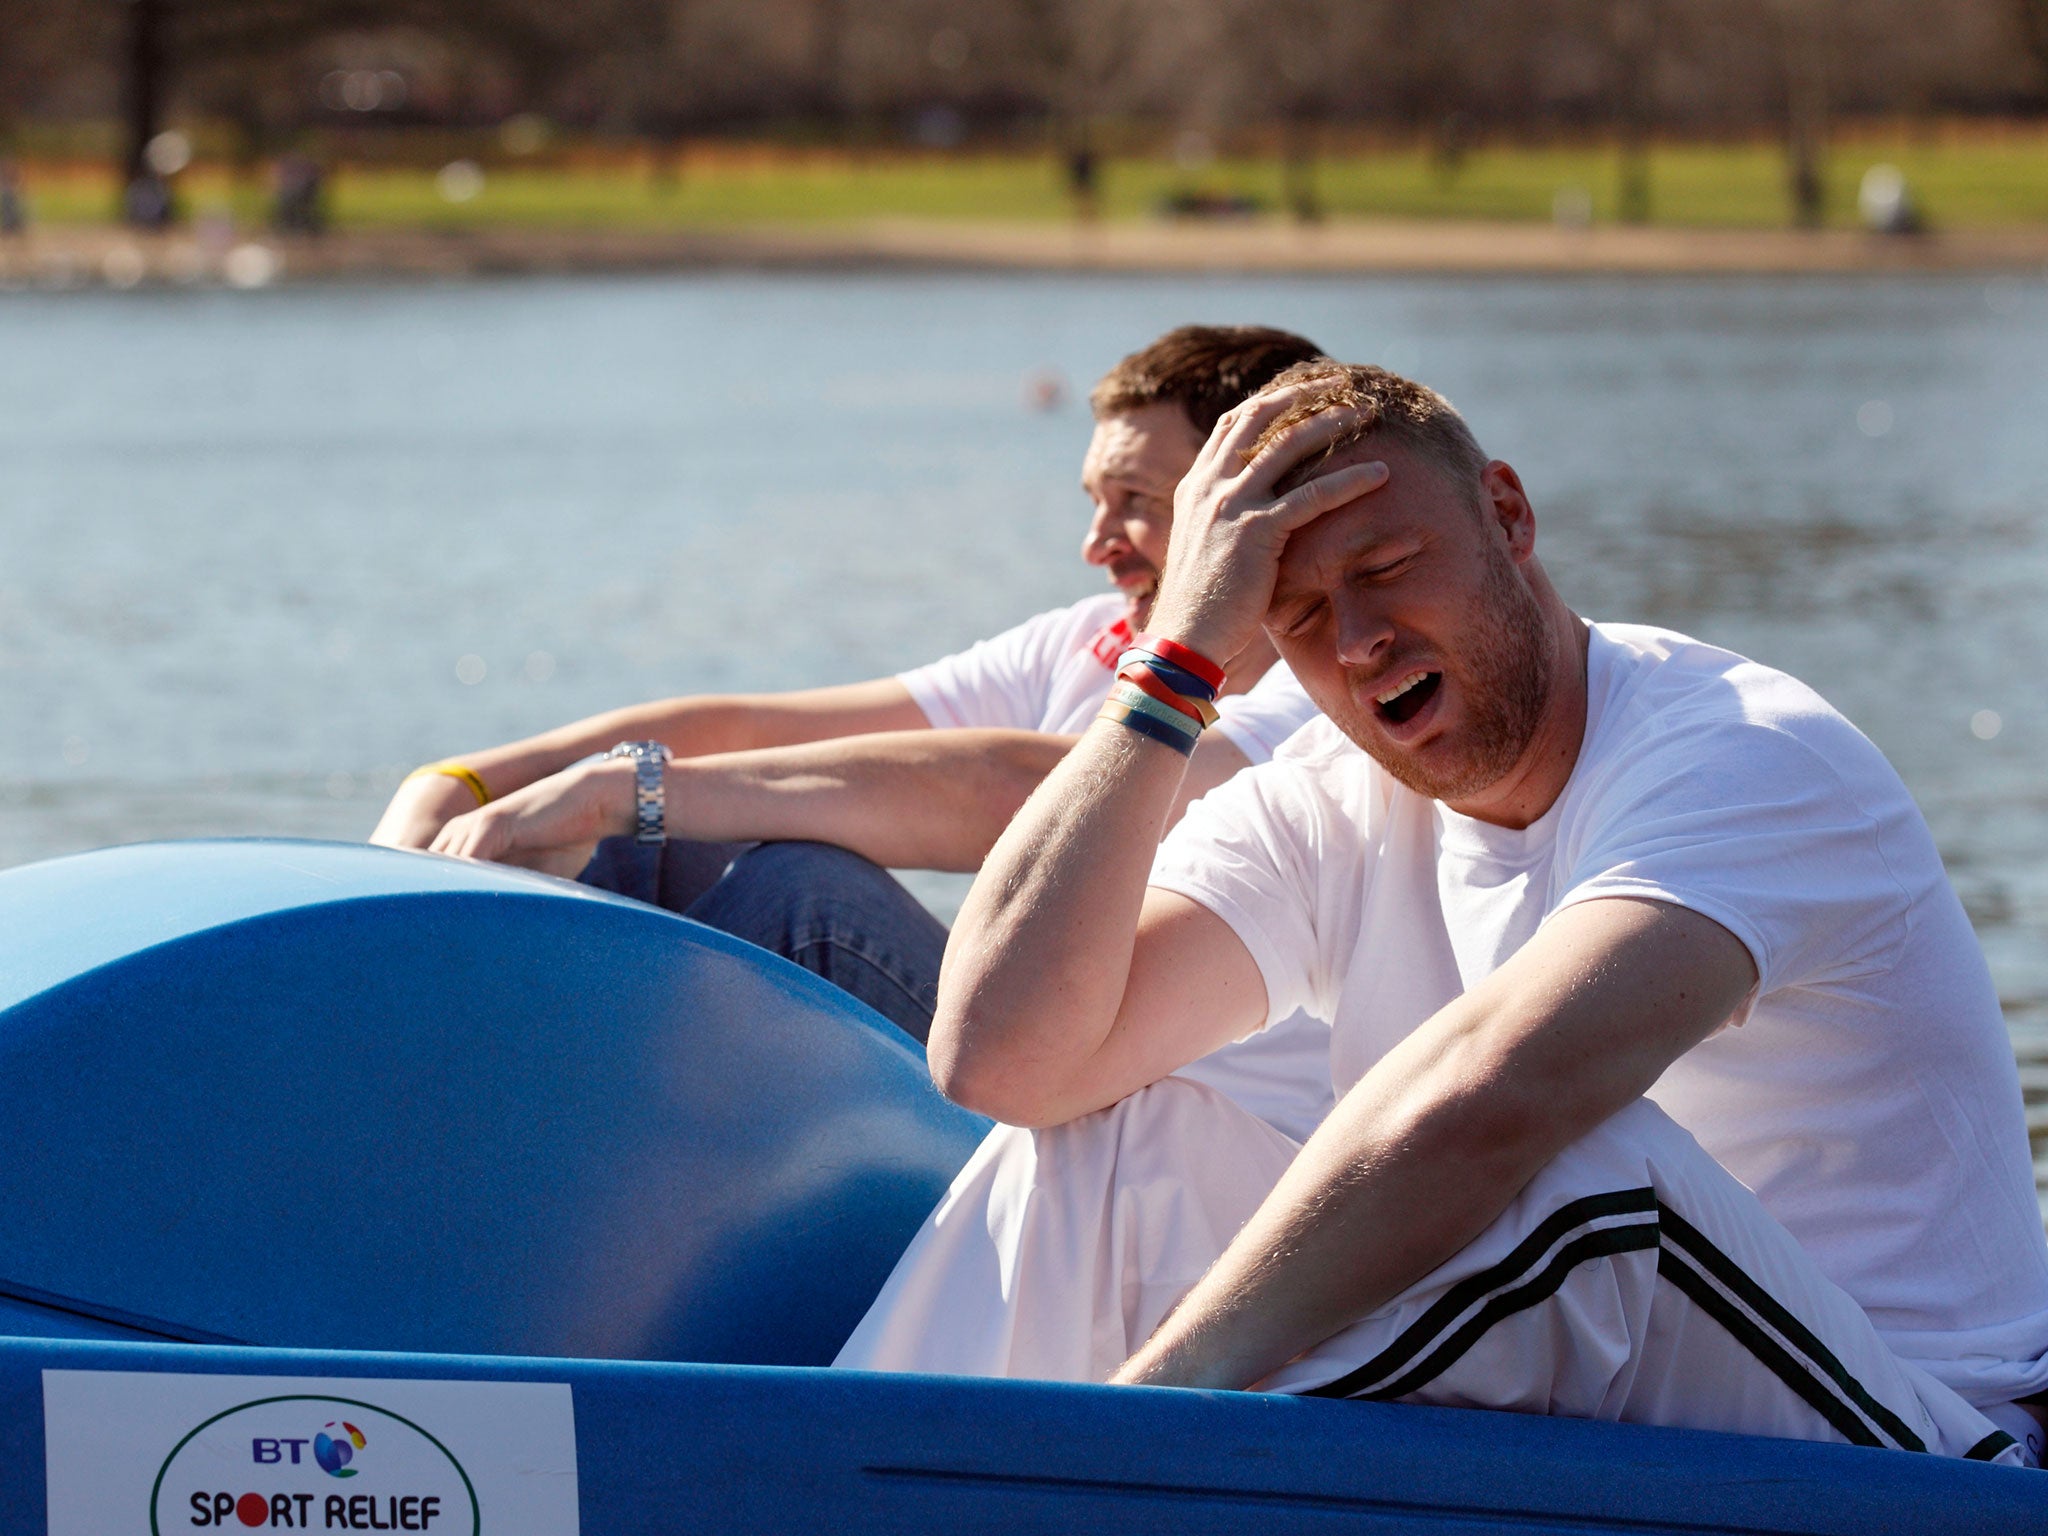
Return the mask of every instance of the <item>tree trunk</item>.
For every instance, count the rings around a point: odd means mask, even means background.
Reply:
[[[2048,0],[2014,0],[2017,17],[2023,38],[2034,57],[2044,77],[2044,84],[2048,84]]]
[[[256,205],[262,200],[264,163],[269,149],[267,126],[262,106],[255,90],[246,83],[233,93],[226,114],[236,129],[235,148],[232,164],[232,201],[246,205]]]
[[[1618,174],[1618,215],[1623,223],[1635,225],[1648,224],[1651,216],[1651,185],[1647,136],[1640,122],[1624,122],[1620,138]]]
[[[1100,168],[1089,115],[1083,112],[1074,115],[1067,127],[1063,155],[1065,181],[1075,219],[1084,224],[1096,222],[1100,215]]]
[[[846,0],[815,0],[810,43],[813,102],[820,117],[829,122],[843,122],[847,112],[845,41],[846,29]]]
[[[1320,222],[1324,215],[1316,182],[1317,138],[1315,123],[1302,113],[1288,117],[1284,131],[1282,172],[1284,200],[1294,221],[1306,225]]]
[[[123,191],[148,171],[145,151],[160,130],[165,67],[164,26],[165,0],[122,0],[128,10],[125,67],[122,98],[124,131],[121,166]]]
[[[1793,81],[1789,91],[1787,131],[1788,178],[1794,224],[1805,229],[1819,228],[1825,220],[1823,161],[1826,133],[1826,106],[1824,90],[1819,81],[1810,77]]]
[[[1651,211],[1649,150],[1652,122],[1652,73],[1658,39],[1659,11],[1649,0],[1622,0],[1608,12],[1609,30],[1615,69],[1616,134],[1618,151],[1618,216],[1623,223],[1640,225],[1649,222]]]

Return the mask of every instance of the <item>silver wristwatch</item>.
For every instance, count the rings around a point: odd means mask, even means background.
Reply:
[[[642,845],[659,845],[665,841],[665,767],[672,757],[669,749],[660,740],[622,741],[604,754],[606,759],[631,759],[635,765],[635,843]]]

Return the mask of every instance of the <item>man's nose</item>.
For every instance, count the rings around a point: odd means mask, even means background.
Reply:
[[[1098,503],[1084,537],[1082,555],[1085,562],[1094,565],[1103,564],[1130,547],[1125,533],[1122,519],[1114,514],[1106,504]]]
[[[1394,626],[1382,610],[1355,594],[1343,593],[1334,598],[1337,659],[1346,666],[1365,666],[1380,660],[1395,638]]]

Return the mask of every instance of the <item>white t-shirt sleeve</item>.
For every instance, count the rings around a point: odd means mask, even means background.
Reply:
[[[1219,720],[1213,728],[1235,745],[1252,765],[1270,760],[1279,747],[1319,713],[1285,663],[1276,662],[1250,691],[1217,701]]]
[[[1039,730],[1055,671],[1075,646],[1074,630],[1081,621],[1073,608],[1043,612],[1012,628],[937,661],[897,675],[934,728],[1006,728]]]
[[[1280,761],[1248,768],[1196,801],[1162,843],[1155,858],[1149,884],[1189,897],[1222,918],[1245,946],[1262,974],[1267,996],[1266,1026],[1300,1011],[1328,1022],[1340,982],[1339,957],[1329,951],[1333,937],[1347,932],[1363,893],[1361,832],[1319,793],[1317,780],[1284,756]]]
[[[1880,825],[1823,750],[1774,724],[1725,721],[1665,733],[1625,754],[1585,803],[1583,846],[1559,849],[1568,870],[1558,908],[1601,897],[1626,896],[1669,902],[1703,914],[1730,931],[1749,951],[1760,975],[1755,997],[1784,988],[1837,985],[1887,968],[1905,937],[1909,897],[1885,857]],[[1876,751],[1856,737],[1849,750]]]

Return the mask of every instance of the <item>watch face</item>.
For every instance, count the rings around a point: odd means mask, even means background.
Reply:
[[[665,763],[671,759],[671,754],[664,743],[651,741],[620,742],[604,754],[608,758],[629,758],[639,762]]]

